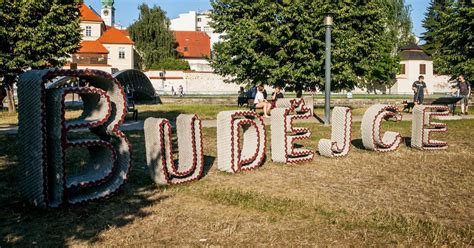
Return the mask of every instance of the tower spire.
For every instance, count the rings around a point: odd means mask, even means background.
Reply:
[[[115,9],[113,5],[114,5],[114,0],[101,0],[102,8],[101,12],[101,16],[107,26],[114,26],[115,22]]]

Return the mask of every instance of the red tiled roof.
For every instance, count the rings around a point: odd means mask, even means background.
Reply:
[[[106,32],[102,34],[102,35],[98,40],[99,42],[107,44],[134,44],[134,42],[129,38],[120,30],[117,29],[113,27],[110,27]]]
[[[185,58],[197,58],[210,57],[211,53],[210,41],[210,37],[204,32],[196,31],[174,31],[175,38],[177,43],[177,51]]]
[[[91,53],[108,54],[109,52],[100,42],[96,41],[81,41],[80,46],[81,44],[81,48],[75,53]]]
[[[79,8],[81,16],[80,19],[82,21],[88,21],[103,22],[103,21],[100,16],[99,16],[86,5],[82,3]]]

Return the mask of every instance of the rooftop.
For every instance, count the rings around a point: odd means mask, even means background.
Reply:
[[[83,21],[84,21],[103,22],[102,18],[99,16],[91,9],[86,5],[82,3],[79,8],[80,12],[80,20]]]
[[[401,60],[432,60],[431,56],[425,53],[421,47],[414,43],[410,43],[405,46],[401,48],[400,56]]]
[[[129,44],[133,45],[134,43],[131,39],[126,36],[125,31],[121,30],[118,30],[118,29],[114,27],[110,27],[106,32],[102,34],[102,36],[97,40],[100,42],[104,44]]]
[[[80,46],[81,44],[81,48],[76,52],[77,54],[86,53],[91,53],[108,54],[109,52],[100,42],[96,41],[81,41]]]
[[[211,56],[211,51],[210,38],[205,32],[195,31],[174,31],[175,38],[177,43],[177,51],[185,58],[203,58]]]

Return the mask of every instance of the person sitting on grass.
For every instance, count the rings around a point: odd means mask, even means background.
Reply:
[[[263,109],[265,118],[269,118],[270,116],[268,115],[271,109],[271,104],[265,99],[263,94],[264,90],[264,88],[263,84],[260,84],[257,88],[257,92],[254,100],[255,108],[256,109]]]

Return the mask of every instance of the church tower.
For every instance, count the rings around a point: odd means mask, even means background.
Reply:
[[[115,8],[113,7],[114,1],[115,0],[101,0],[102,5],[101,16],[106,26],[114,26],[115,22]]]

